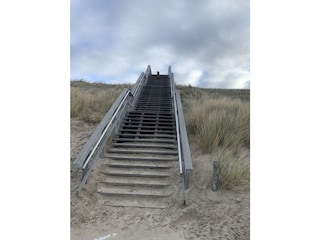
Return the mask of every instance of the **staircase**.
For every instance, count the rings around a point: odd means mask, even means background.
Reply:
[[[179,169],[175,117],[171,95],[170,81],[168,75],[151,75],[142,89],[134,110],[127,113],[120,126],[118,132],[115,136],[104,160],[104,168],[102,169],[103,179],[99,184],[98,189],[98,193],[105,198],[105,205],[111,206],[130,207],[166,208],[172,194],[172,184],[177,177]]]

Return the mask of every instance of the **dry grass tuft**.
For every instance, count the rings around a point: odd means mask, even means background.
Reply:
[[[127,84],[121,84],[116,85],[97,83],[89,83],[82,81],[71,81],[71,118],[79,118],[89,123],[95,124],[101,121],[102,119],[114,102],[124,88],[131,88],[131,85]]]
[[[220,181],[219,189],[236,189],[240,187],[248,188],[250,176],[250,163],[248,151],[250,148],[250,109],[249,98],[244,93],[233,96],[226,90],[227,95],[223,95],[223,91],[218,92],[202,91],[194,87],[183,101],[183,105],[188,134],[196,137],[198,148],[204,153],[208,153],[212,154],[212,158],[208,161],[209,169],[206,177],[207,181],[206,185],[211,187],[213,162],[215,159],[219,161]],[[190,87],[186,89],[190,92]]]
[[[199,146],[203,153],[211,153],[221,148],[233,149],[233,152],[237,152],[240,147],[244,146],[250,148],[250,107],[248,102],[244,102],[238,99],[233,99],[225,97],[218,99],[212,99],[206,95],[201,98],[196,100],[193,99],[187,100],[186,104],[188,109],[186,116],[186,122],[189,132],[197,137],[199,142]]]
[[[249,188],[250,180],[250,167],[249,152],[243,152],[240,154],[235,156],[232,151],[224,150],[223,151],[219,151],[215,154],[215,158],[219,161],[219,189],[230,189],[235,190],[239,188]]]

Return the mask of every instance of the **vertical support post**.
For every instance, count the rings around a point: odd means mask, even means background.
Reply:
[[[182,177],[183,187],[182,187],[183,201],[183,205],[187,205],[186,195],[185,190],[185,174],[183,174]]]
[[[102,148],[100,153],[99,156],[100,158],[104,158],[105,157],[106,143],[106,137],[104,136],[102,140],[102,144],[101,148]]]
[[[213,174],[212,189],[214,192],[217,191],[219,183],[219,163],[218,161],[214,161],[213,164]]]
[[[187,169],[184,174],[184,181],[185,189],[188,189],[189,187],[189,177],[190,173]]]

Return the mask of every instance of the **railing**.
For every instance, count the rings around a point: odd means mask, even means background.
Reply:
[[[126,112],[134,107],[141,90],[146,81],[151,73],[151,69],[149,65],[145,73],[141,73],[137,81],[131,91],[127,89],[124,89],[109,110],[95,130],[94,132],[85,145],[72,165],[72,169],[82,169],[82,178],[79,185],[77,189],[77,193],[79,193],[83,187],[86,182],[95,163],[99,156],[103,157],[104,155],[106,143],[109,138],[119,124],[122,120]]]
[[[168,75],[170,79],[171,87],[171,96],[174,102],[174,108],[176,119],[177,138],[178,146],[179,165],[180,169],[180,174],[183,174],[183,190],[184,202],[186,201],[185,196],[185,190],[189,188],[189,178],[192,173],[193,169],[191,156],[187,133],[185,125],[184,115],[183,112],[181,100],[179,91],[177,91],[175,87],[174,76],[171,70],[171,66],[169,66]]]
[[[72,169],[82,169],[82,178],[78,187],[77,192],[78,194],[80,192],[86,182],[95,163],[99,157],[103,157],[105,152],[105,148],[107,141],[117,128],[118,127],[127,111],[134,108],[142,88],[151,74],[151,69],[149,65],[145,73],[141,73],[137,81],[131,91],[127,89],[124,89],[109,110],[95,130],[94,132],[85,145],[72,165]],[[174,104],[174,108],[176,123],[177,137],[180,175],[181,173],[183,176],[183,188],[184,204],[186,201],[185,196],[185,192],[189,187],[189,177],[193,170],[191,156],[185,124],[183,111],[181,101],[180,94],[175,87],[174,76],[171,70],[171,66],[169,66],[168,75],[170,79],[171,94]]]
[[[189,178],[192,173],[193,169],[192,161],[191,156],[186,127],[184,117],[181,100],[179,91],[176,91],[176,97],[178,113],[179,122],[180,138],[182,152],[182,156],[184,165],[184,178],[185,188],[188,189],[189,187]]]

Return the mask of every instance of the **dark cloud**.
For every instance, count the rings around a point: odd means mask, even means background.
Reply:
[[[160,0],[93,0],[89,1],[71,0],[71,79],[83,76],[97,75],[106,81],[134,82],[142,70],[143,72],[149,63],[154,71],[166,71],[170,64],[175,74],[175,79],[178,83],[204,87],[216,87],[243,88],[250,77],[249,72],[250,58],[250,44],[249,40],[250,30],[249,0],[201,0],[197,1],[181,0],[170,1]]]

